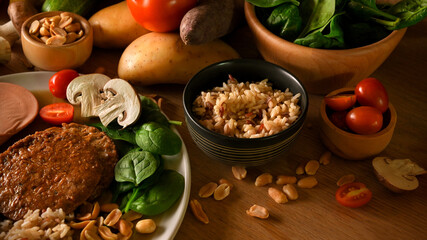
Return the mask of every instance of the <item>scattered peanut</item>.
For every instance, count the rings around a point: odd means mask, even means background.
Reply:
[[[122,215],[122,212],[118,209],[114,209],[107,215],[104,221],[104,224],[108,226],[114,226],[120,219]]]
[[[297,178],[294,176],[278,175],[280,176],[277,176],[276,184],[279,185],[289,184],[293,184],[297,182]]]
[[[297,186],[301,188],[312,188],[318,184],[318,183],[317,179],[313,176],[309,176],[301,179],[297,182]]]
[[[305,166],[305,171],[307,175],[315,175],[320,166],[320,165],[319,161],[315,160],[310,160],[310,162],[309,160]]]
[[[296,189],[293,184],[285,184],[282,189],[283,191],[286,195],[289,200],[294,200],[298,199],[298,193]]]
[[[142,217],[142,214],[134,211],[132,210],[131,210],[127,212],[122,215],[122,219],[126,220],[131,222],[138,219]]]
[[[240,166],[233,166],[232,168],[232,172],[234,176],[237,180],[241,180],[245,178],[246,178],[247,172],[247,171],[244,167]]]
[[[332,156],[331,152],[327,151],[323,153],[320,157],[319,162],[324,165],[328,165],[330,162],[331,156]]]
[[[207,198],[211,196],[214,193],[218,186],[218,184],[214,182],[209,182],[200,188],[199,193],[198,192],[199,197],[203,198]]]
[[[192,211],[192,212],[197,219],[202,222],[206,224],[210,223],[209,222],[208,216],[207,216],[202,207],[202,206],[198,200],[194,199],[190,200],[190,207]]]
[[[29,30],[30,35],[37,40],[46,44],[47,45],[53,45],[60,46],[65,44],[74,42],[82,37],[84,32],[83,31],[80,22],[73,22],[74,20],[70,14],[71,13],[60,13],[62,14],[51,17],[33,21],[30,25]]]
[[[222,184],[228,184],[230,187],[231,190],[234,186],[229,180],[223,178],[219,180],[219,184],[221,185]]]
[[[133,224],[133,223],[129,221],[122,219],[120,219],[118,225],[119,232],[124,236],[129,237],[132,235],[133,231],[132,232]],[[154,230],[151,232],[154,232],[155,228],[155,224],[153,220],[154,226]],[[150,219],[144,219],[147,220],[152,220]],[[141,220],[138,222],[142,221],[144,220]]]
[[[355,175],[353,174],[347,174],[349,175],[345,175],[340,178],[337,182],[337,186],[341,186],[345,184],[354,182],[355,180]]]
[[[272,187],[271,186],[268,190],[268,193],[271,198],[276,202],[280,204],[282,204],[288,202],[287,196],[281,191],[276,188]]]
[[[249,208],[246,212],[249,216],[256,217],[262,219],[267,219],[269,217],[269,213],[267,209],[264,207],[255,204]]]
[[[260,186],[264,186],[268,184],[272,183],[273,179],[273,176],[269,173],[264,173],[260,175],[256,178],[255,182],[255,186],[260,187]]]
[[[86,221],[76,222],[70,222],[70,227],[74,229],[84,229],[90,222],[90,220],[84,220]]]
[[[139,221],[138,221],[135,227],[135,230],[139,233],[145,234],[154,232],[156,230],[156,226],[155,222],[151,219],[144,219]]]
[[[299,175],[303,175],[305,173],[304,169],[305,163],[301,163],[297,166],[296,170],[296,174]]]
[[[100,206],[100,210],[103,212],[110,212],[115,209],[118,209],[119,208],[118,204],[114,203],[105,203],[107,204],[103,204]]]
[[[217,200],[222,200],[227,197],[230,193],[230,189],[231,189],[229,185],[227,184],[221,184],[215,189],[214,194],[214,199]]]
[[[98,232],[102,239],[107,240],[116,240],[118,239],[118,235],[113,233],[110,228],[109,228],[105,226],[102,226],[98,227]]]

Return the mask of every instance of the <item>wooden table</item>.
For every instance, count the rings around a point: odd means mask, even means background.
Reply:
[[[267,187],[254,187],[254,180],[260,173],[268,172],[276,176],[280,174],[295,175],[295,169],[299,162],[318,158],[326,150],[319,139],[318,124],[318,112],[321,96],[310,95],[310,105],[307,122],[301,134],[288,154],[284,154],[281,159],[265,166],[248,169],[248,175],[246,179],[239,181],[233,178],[230,166],[211,160],[199,150],[189,135],[184,119],[183,107],[181,101],[183,86],[162,85],[142,88],[145,94],[154,93],[164,98],[163,109],[171,119],[183,121],[183,126],[178,129],[187,147],[190,156],[192,176],[191,198],[200,200],[211,222],[205,225],[197,220],[188,209],[175,240],[201,239],[347,239],[427,239],[427,176],[420,176],[420,186],[417,190],[403,194],[394,194],[381,185],[374,175],[370,161],[347,161],[334,156],[330,164],[321,167],[316,176],[320,184],[312,189],[299,189],[300,199],[282,205],[274,202],[267,194]],[[398,120],[393,139],[382,155],[394,158],[410,158],[427,169],[427,20],[410,28],[394,52],[372,76],[379,78],[384,84],[398,113]],[[334,199],[337,178],[350,173],[355,174],[358,181],[365,183],[373,191],[373,198],[367,206],[357,209],[352,209],[340,206]],[[94,49],[93,54],[86,64],[77,70],[82,73],[93,73],[99,66],[106,69],[105,73],[111,77],[117,76],[117,66],[122,50],[110,50]],[[248,28],[244,26],[225,39],[246,58],[260,58]],[[234,186],[229,197],[221,201],[217,201],[212,198],[202,200],[198,196],[198,191],[204,184],[224,178],[233,182]],[[0,75],[34,70],[28,66],[19,43],[14,45],[12,60],[8,65],[0,65]],[[250,217],[244,212],[253,204],[265,206],[271,212],[268,220],[262,220]]]

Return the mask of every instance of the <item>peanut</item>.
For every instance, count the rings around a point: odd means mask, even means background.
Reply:
[[[228,180],[223,178],[219,180],[219,184],[221,185],[222,184],[228,184],[230,186],[230,190],[235,186]]]
[[[122,219],[120,219],[118,225],[119,232],[124,236],[131,236],[133,232],[132,230],[133,226],[133,223],[129,221]],[[148,220],[147,218],[146,220]],[[154,225],[155,227],[155,224]]]
[[[84,220],[86,221],[77,222],[73,222],[73,221],[69,224],[71,228],[76,229],[84,229],[90,222],[90,220]]]
[[[98,228],[98,232],[102,239],[107,240],[116,240],[118,239],[118,235],[111,232],[110,228],[109,228],[105,226],[101,226]]]
[[[95,205],[94,203],[91,215],[91,219],[93,220],[97,218],[100,212],[100,206],[98,202],[95,202]]]
[[[301,163],[297,166],[296,170],[296,174],[299,175],[303,175],[305,173],[304,169],[305,163]]]
[[[244,167],[240,166],[233,166],[232,168],[232,172],[234,176],[237,180],[241,180],[245,178],[246,178],[247,172],[247,171]]]
[[[282,204],[288,202],[288,200],[285,194],[281,191],[276,188],[272,187],[271,186],[268,190],[268,193],[271,198],[276,202],[280,204]]]
[[[249,208],[246,212],[249,216],[256,217],[262,219],[267,219],[269,217],[269,213],[267,209],[264,207],[255,204]]]
[[[337,186],[341,186],[345,184],[354,182],[355,180],[355,175],[353,174],[347,174],[349,175],[345,175],[340,178],[337,182]]]
[[[277,176],[276,184],[279,185],[289,184],[293,184],[297,182],[297,178],[294,176],[278,175],[280,176]]]
[[[214,199],[217,200],[222,200],[226,198],[230,193],[230,189],[231,189],[229,185],[227,184],[221,184],[215,189],[214,194]]]
[[[129,211],[122,215],[122,219],[126,220],[131,222],[138,219],[142,217],[142,214],[139,213],[132,210]]]
[[[104,224],[108,226],[114,226],[120,219],[122,215],[122,212],[118,209],[114,209],[107,215],[104,221]]]
[[[307,175],[315,175],[320,166],[320,165],[319,161],[315,160],[310,160],[310,162],[309,160],[305,166],[305,171]]]
[[[324,165],[328,165],[330,162],[331,156],[332,156],[331,152],[327,151],[323,153],[320,157],[319,162]]]
[[[298,193],[296,189],[293,184],[288,184],[284,185],[282,189],[283,191],[290,200],[296,200],[298,197]]]
[[[153,233],[156,229],[156,226],[155,222],[151,219],[145,219],[138,221],[135,227],[136,231],[143,234]]]
[[[218,186],[218,184],[214,182],[210,182],[200,188],[199,193],[198,192],[199,197],[203,198],[207,198],[211,196],[214,193]]]
[[[190,207],[192,211],[192,212],[197,219],[202,222],[206,224],[210,223],[209,222],[208,216],[207,216],[202,207],[202,206],[198,200],[194,199],[193,198],[190,202]]]
[[[264,173],[260,175],[256,178],[255,182],[255,186],[260,187],[260,186],[264,186],[268,184],[272,183],[273,177],[270,173]]]
[[[103,212],[110,212],[115,209],[118,209],[119,208],[118,204],[114,203],[105,203],[107,204],[103,204],[100,206],[100,210]]]
[[[317,179],[313,176],[309,176],[301,179],[297,182],[297,186],[301,188],[312,188],[318,184],[318,183]]]

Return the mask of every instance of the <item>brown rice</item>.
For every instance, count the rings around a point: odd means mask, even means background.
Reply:
[[[284,92],[280,90],[273,90],[267,78],[257,83],[239,82],[230,75],[229,80],[220,87],[216,87],[206,92],[203,90],[193,103],[193,111],[199,119],[200,123],[209,129],[227,136],[241,138],[256,138],[273,135],[287,128],[296,121],[301,111],[298,104],[300,93],[294,94],[287,89]]]
[[[52,211],[49,207],[46,211],[40,214],[40,210],[34,210],[36,211],[29,210],[23,219],[14,222],[11,220],[5,220],[0,222],[0,240],[5,240],[26,239],[30,240],[43,239],[49,239],[53,240],[60,239],[64,239],[71,240],[73,232],[70,227],[65,221],[69,222],[73,217],[73,215],[66,215],[62,209]]]

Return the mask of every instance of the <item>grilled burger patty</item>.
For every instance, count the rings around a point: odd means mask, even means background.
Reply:
[[[114,167],[118,159],[114,144],[111,139],[102,132],[93,127],[73,123],[61,125],[62,127],[53,127],[26,137],[20,140],[11,146],[4,152],[0,154],[0,212],[9,219],[17,220],[23,217],[28,210],[52,208],[57,209],[61,208],[67,213],[71,213],[86,200],[95,198],[109,185],[114,176]]]

